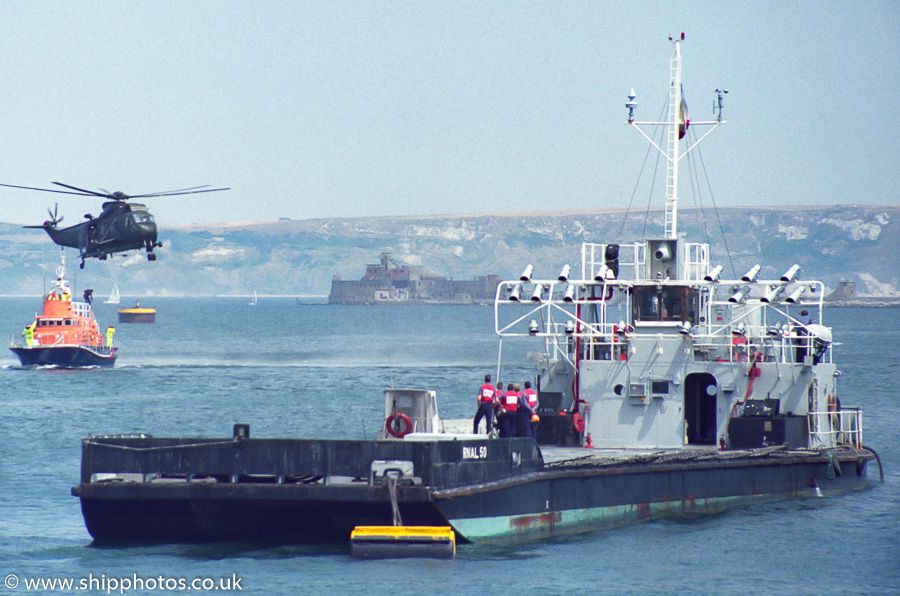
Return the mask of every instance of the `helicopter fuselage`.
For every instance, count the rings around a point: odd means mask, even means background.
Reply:
[[[83,263],[86,258],[97,258],[104,261],[110,254],[137,249],[146,249],[149,260],[155,260],[154,248],[161,245],[157,242],[157,227],[153,217],[144,204],[116,201],[104,202],[102,213],[96,217],[86,215],[87,221],[65,228],[59,228],[52,222],[46,222],[42,227],[56,244],[78,249]]]

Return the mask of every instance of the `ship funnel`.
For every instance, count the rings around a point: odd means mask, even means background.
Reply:
[[[790,304],[794,304],[798,303],[802,295],[805,291],[806,287],[801,285],[788,296],[785,301]]]
[[[569,277],[570,271],[570,266],[567,264],[563,266],[563,267],[558,277],[558,281],[567,282]]]
[[[520,281],[530,281],[533,273],[533,264],[528,264],[522,273],[520,277]]]
[[[797,264],[793,264],[788,271],[781,276],[780,280],[784,282],[791,282],[795,280],[800,269],[800,266]]]
[[[748,282],[755,282],[761,269],[760,265],[758,264],[752,267],[743,277],[742,275],[741,281]]]
[[[717,282],[723,269],[723,265],[718,265],[705,276],[704,277],[704,281],[711,282]]]

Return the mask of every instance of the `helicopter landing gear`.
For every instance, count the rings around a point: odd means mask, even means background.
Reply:
[[[147,257],[148,261],[156,261],[157,255],[151,251],[156,247],[162,247],[162,242],[157,242],[147,241],[145,245],[145,249],[147,252]]]

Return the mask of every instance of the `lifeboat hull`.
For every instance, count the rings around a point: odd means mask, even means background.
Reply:
[[[23,366],[55,366],[71,368],[91,367],[95,366],[104,367],[113,367],[117,357],[115,347],[111,350],[102,347],[102,352],[88,346],[35,346],[33,347],[11,347],[11,351],[16,354]]]

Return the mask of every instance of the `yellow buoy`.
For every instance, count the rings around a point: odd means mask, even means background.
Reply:
[[[351,555],[357,558],[389,558],[412,557],[435,558],[453,558],[455,554],[455,533],[450,526],[356,526],[351,534]]]

